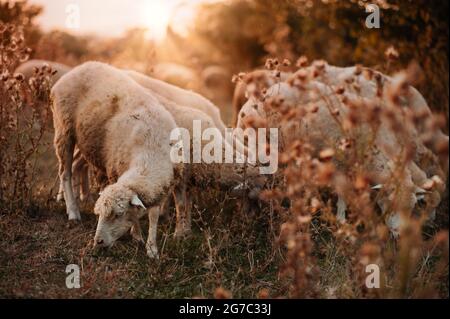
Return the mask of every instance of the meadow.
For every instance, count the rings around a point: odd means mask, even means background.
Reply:
[[[432,150],[441,166],[448,165],[448,146],[437,143],[430,137],[438,128],[448,135],[448,1],[369,1],[381,7],[382,28],[370,30],[364,26],[366,1],[236,0],[201,4],[192,23],[184,34],[177,33],[174,23],[167,25],[165,38],[158,42],[147,38],[145,29],[135,28],[118,37],[73,34],[63,30],[44,31],[36,21],[44,8],[29,1],[0,0],[0,240],[0,298],[383,298],[448,298],[448,244],[448,171],[443,174],[446,180],[434,179],[426,189],[431,192],[441,181],[445,189],[433,220],[428,220],[426,204],[414,212],[404,212],[408,217],[397,238],[393,238],[376,203],[377,196],[371,189],[372,175],[365,165],[371,158],[367,151],[370,137],[357,144],[359,128],[368,127],[375,133],[383,122],[407,139],[406,125],[421,127],[420,139]],[[288,126],[303,116],[316,113],[314,106],[308,104],[306,115],[293,112],[278,100],[263,100],[267,88],[260,87],[259,79],[245,77],[250,70],[263,69],[271,72],[279,82],[282,73],[311,68],[319,73],[324,63],[340,66],[358,66],[358,76],[363,73],[362,66],[375,70],[363,75],[378,82],[376,72],[391,75],[401,72],[402,84],[412,84],[422,94],[435,117],[429,119],[414,113],[405,120],[396,112],[379,111],[375,106],[377,99],[351,106],[354,111],[344,115],[339,125],[347,133],[338,150],[314,149],[309,141],[301,138],[287,145],[279,158],[280,171],[271,177],[258,199],[236,194],[231,190],[195,185],[192,190],[192,234],[182,240],[174,239],[175,208],[161,218],[157,236],[160,255],[158,261],[148,258],[143,245],[126,235],[109,250],[99,251],[92,248],[97,221],[93,209],[100,187],[93,182],[92,198],[81,204],[82,222],[68,222],[64,202],[56,202],[59,184],[58,164],[53,145],[53,128],[50,95],[54,70],[46,66],[37,68],[29,81],[13,70],[32,58],[62,63],[72,67],[93,60],[140,72],[202,94],[220,108],[222,118],[229,127],[234,126],[232,99],[235,85],[240,81],[253,86],[252,97],[280,116],[273,119],[274,125]],[[407,146],[396,159],[389,186],[401,197],[401,180],[413,156]],[[79,265],[81,270],[81,289],[66,288],[66,267],[71,264]],[[344,224],[336,219],[336,191],[345,195],[350,212]],[[379,265],[381,282],[379,289],[371,289],[366,286],[367,265]],[[181,65],[189,75],[172,78],[157,72],[160,64]],[[333,91],[332,98],[348,103],[341,97],[348,91],[359,92],[358,83],[352,82]],[[270,125],[269,121],[253,118],[246,122],[251,127]],[[405,87],[400,85],[389,97],[394,105]],[[347,167],[334,166],[331,158],[347,158]],[[306,85],[301,72],[291,85]]]

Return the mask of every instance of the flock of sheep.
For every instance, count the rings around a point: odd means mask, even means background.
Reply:
[[[129,230],[135,239],[143,241],[139,219],[145,215],[149,217],[149,229],[146,247],[149,257],[158,258],[156,232],[158,220],[168,202],[173,199],[176,210],[176,236],[180,237],[189,233],[191,225],[189,188],[192,184],[205,185],[216,183],[229,187],[240,186],[245,181],[250,189],[262,189],[266,179],[260,176],[256,166],[240,164],[176,164],[171,161],[170,154],[173,143],[170,139],[171,131],[180,127],[192,132],[194,120],[201,121],[202,129],[215,127],[224,134],[226,127],[216,106],[200,95],[133,71],[123,70],[98,62],[88,62],[72,69],[55,63],[47,62],[57,72],[51,94],[55,135],[54,144],[59,163],[61,189],[59,200],[64,195],[69,220],[80,220],[78,201],[90,196],[88,167],[95,167],[97,177],[104,187],[96,202],[94,212],[99,217],[94,242],[97,247],[108,247]],[[295,105],[308,105],[313,103],[317,109],[313,120],[300,121],[294,125],[284,125],[277,112],[267,112],[262,99],[246,94],[252,84],[244,81],[237,85],[234,98],[235,122],[238,128],[247,129],[248,117],[263,118],[269,127],[278,128],[281,136],[280,153],[298,137],[307,136],[318,150],[326,146],[325,141],[341,141],[343,134],[328,107],[328,102],[337,105],[340,113],[348,113],[346,106],[336,100],[335,88],[357,78],[359,92],[348,90],[343,94],[349,99],[375,100],[378,95],[377,82],[384,81],[386,90],[395,86],[401,79],[388,77],[377,72],[374,81],[362,76],[360,67],[340,68],[323,63],[317,63],[293,73],[283,73],[274,78],[270,71],[257,71],[248,75],[263,78],[267,89],[265,97],[276,96],[282,98],[284,103]],[[418,138],[422,133],[418,127],[408,127],[409,140],[402,140],[391,127],[382,123],[375,140],[378,150],[364,165],[377,176],[375,188],[383,186],[391,174],[393,162],[403,143],[414,144],[415,153],[402,182],[404,192],[397,194],[404,207],[413,209],[419,199],[426,199],[432,211],[437,207],[444,191],[448,167],[440,163],[438,157]],[[431,112],[421,94],[408,85],[404,105],[430,116]],[[386,221],[394,235],[398,235],[401,220],[398,214],[391,213]],[[34,66],[41,66],[43,61],[30,61],[15,70],[30,78]],[[337,209],[338,219],[345,219],[346,208],[344,196],[340,196]],[[245,147],[245,141],[235,139],[234,143],[247,155],[253,151]],[[386,210],[392,197],[378,198],[379,207]],[[448,137],[438,130],[433,137],[448,143]],[[437,186],[429,191],[421,187],[432,179]],[[319,76],[311,78],[310,74],[319,72]],[[386,99],[390,94],[382,94]]]

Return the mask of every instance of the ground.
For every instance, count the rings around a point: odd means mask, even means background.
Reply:
[[[90,243],[95,232],[96,217],[86,209],[82,215],[83,221],[78,224],[71,224],[67,222],[63,204],[52,203],[46,209],[38,208],[30,209],[28,214],[6,214],[0,216],[0,233],[3,234],[0,244],[0,297],[48,297],[53,298],[108,297],[160,298],[213,297],[216,288],[224,286],[235,298],[255,298],[262,290],[267,289],[275,294],[281,293],[285,286],[278,278],[277,264],[280,256],[274,255],[264,220],[256,223],[250,219],[245,221],[233,217],[232,208],[227,211],[223,210],[216,216],[198,212],[194,215],[194,230],[191,238],[178,242],[173,237],[173,219],[169,217],[162,220],[158,233],[160,254],[160,260],[151,260],[146,256],[144,248],[128,236],[106,252],[98,252],[91,249]],[[66,289],[66,267],[70,264],[80,265],[82,276],[82,289]],[[252,230],[243,228],[251,221],[257,228]],[[227,228],[233,228],[233,234],[227,232]],[[211,207],[218,203],[210,202]]]

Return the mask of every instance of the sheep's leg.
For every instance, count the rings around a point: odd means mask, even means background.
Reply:
[[[60,179],[58,194],[57,192],[56,202],[57,200],[57,202],[61,202],[64,198],[64,189],[63,184]]]
[[[136,218],[133,218],[132,222],[132,226],[130,232],[131,236],[137,241],[141,243],[144,243],[144,241],[141,228],[139,221],[139,217],[141,216],[136,216]]]
[[[73,165],[73,173],[77,180],[78,185],[76,185],[80,200],[83,201],[89,198],[89,183],[88,166],[86,161],[80,154],[76,159]]]
[[[80,190],[81,192],[80,197],[81,201],[88,201],[90,198],[89,178],[89,170],[88,165],[84,165],[82,169],[81,174]]]
[[[72,171],[72,179],[75,197],[78,202],[80,200],[81,190],[81,184],[83,180],[83,178],[81,174],[82,172],[81,171],[84,160],[79,149],[75,147],[73,158]]]
[[[190,210],[191,202],[187,195],[186,188],[184,185],[180,188],[176,188],[174,191],[174,197],[176,212],[176,227],[174,236],[177,238],[181,238],[187,235],[191,232],[191,217]]]
[[[189,170],[186,168],[183,177],[183,182],[179,185],[175,187],[174,192],[174,197],[176,212],[176,225],[175,234],[174,234],[176,238],[181,238],[187,235],[191,232],[191,201],[187,193],[187,186],[189,175]]]
[[[416,187],[412,181],[411,176],[409,171],[405,171],[405,175],[400,183],[401,187],[395,198],[393,193],[384,198],[379,200],[379,205],[385,217],[385,222],[394,238],[398,238],[400,235],[401,228],[406,221],[405,219],[411,214],[417,202],[416,191]]]
[[[81,189],[79,189],[83,186],[82,183],[84,182],[82,174],[82,169],[85,162],[78,148],[75,148],[73,157],[72,174],[72,180],[73,192],[77,200],[82,197],[80,194]],[[64,183],[60,182],[57,197],[56,199],[58,202],[64,200],[64,189],[63,184]]]
[[[159,206],[157,207],[153,207],[148,210],[149,223],[149,227],[148,236],[146,244],[147,255],[151,258],[159,259],[157,244],[156,240],[157,234],[157,229],[158,221],[160,213],[160,209]]]
[[[66,207],[69,220],[81,220],[81,217],[76,199],[73,193],[72,178],[72,167],[74,147],[75,146],[73,140],[69,138],[60,138],[56,137],[56,150],[57,156],[59,160],[59,174],[61,182],[63,186],[64,192],[64,196],[66,203]]]
[[[160,217],[165,216],[169,216],[170,210],[170,208],[174,206],[173,199],[174,199],[173,196],[169,195],[163,200],[161,205],[160,208]]]
[[[81,179],[79,173],[80,172],[74,171],[76,172],[72,172],[72,181],[73,193],[76,201],[79,202],[80,196],[80,185]]]
[[[339,223],[345,223],[346,219],[346,216],[347,206],[345,202],[342,197],[338,196],[337,207],[337,211],[336,218]]]

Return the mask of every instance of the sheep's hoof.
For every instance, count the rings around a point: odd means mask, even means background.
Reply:
[[[81,216],[79,211],[75,211],[75,212],[72,211],[68,213],[68,220],[71,221],[81,221]]]
[[[344,200],[340,197],[338,197],[337,208],[337,212],[336,217],[337,221],[341,224],[344,224],[346,221],[347,206]]]
[[[151,246],[147,248],[147,256],[152,259],[159,260],[159,256],[157,247],[155,246]]]
[[[58,193],[56,197],[56,201],[58,202],[62,202],[64,200],[64,196],[63,193]]]

